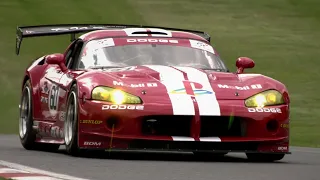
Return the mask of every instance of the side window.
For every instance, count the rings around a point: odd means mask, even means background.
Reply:
[[[75,46],[74,52],[72,58],[72,63],[69,68],[72,69],[77,69],[77,65],[79,60],[79,58],[83,45],[83,41],[79,41]]]
[[[67,68],[70,63],[72,59],[72,57],[71,59],[74,50],[75,44],[77,42],[73,42],[73,43],[69,48],[66,54],[65,61],[66,67],[67,65]]]
[[[77,60],[78,57],[81,50],[82,44],[83,44],[82,40],[76,40],[73,45],[69,48],[69,50],[66,55],[66,65],[68,69],[74,69],[74,65]]]

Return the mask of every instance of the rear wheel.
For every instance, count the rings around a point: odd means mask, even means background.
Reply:
[[[36,133],[34,129],[33,130],[32,104],[32,89],[30,81],[28,79],[24,85],[20,105],[19,129],[19,135],[20,141],[23,147],[28,150],[35,150],[50,151],[54,151],[58,150],[60,145],[56,144],[39,143],[35,142],[36,138]]]
[[[251,161],[266,162],[271,162],[280,160],[284,158],[285,154],[273,154],[257,153],[246,153],[247,158]]]
[[[67,103],[67,107],[66,118],[64,124],[64,137],[66,148],[67,153],[73,156],[75,156],[79,155],[78,140],[78,101],[77,90],[76,85],[73,85],[69,94]]]

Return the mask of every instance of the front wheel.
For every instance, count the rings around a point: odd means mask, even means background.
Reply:
[[[35,142],[36,138],[36,133],[33,129],[32,104],[32,87],[30,82],[28,79],[24,85],[20,105],[19,129],[19,135],[20,141],[23,147],[28,150],[52,151],[56,151],[58,150],[60,145],[56,144],[40,143]]]
[[[266,162],[271,162],[280,160],[284,158],[285,154],[272,154],[256,153],[246,153],[247,158],[251,161]]]
[[[66,148],[67,153],[73,156],[77,156],[79,152],[78,143],[78,100],[77,89],[76,85],[73,85],[69,94],[67,104],[66,118],[64,124],[64,137]]]

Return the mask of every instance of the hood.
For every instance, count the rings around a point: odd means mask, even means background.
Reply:
[[[268,89],[275,88],[275,84],[272,79],[259,74],[239,74],[198,69],[189,67],[179,67],[156,65],[147,65],[145,66],[135,66],[123,68],[112,68],[104,70],[90,70],[97,78],[97,74],[110,86],[120,87],[129,93],[141,95],[141,91],[147,91],[148,95],[159,96],[169,93],[170,94],[187,94],[197,96],[208,94],[214,94],[218,100],[245,99],[255,94]]]

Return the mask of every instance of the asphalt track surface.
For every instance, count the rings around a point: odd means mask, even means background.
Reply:
[[[111,158],[108,153],[101,155],[90,154],[86,157],[71,157],[65,154],[62,146],[61,151],[54,153],[24,150],[20,144],[18,136],[10,135],[0,135],[0,160],[16,163],[31,167],[62,174],[83,178],[97,180],[279,180],[320,180],[320,149],[312,148],[307,148],[291,147],[292,154],[287,156],[281,161],[270,163],[252,163],[247,161],[244,154],[229,154],[221,159],[207,158],[195,158],[192,154],[178,153],[111,153]]]

